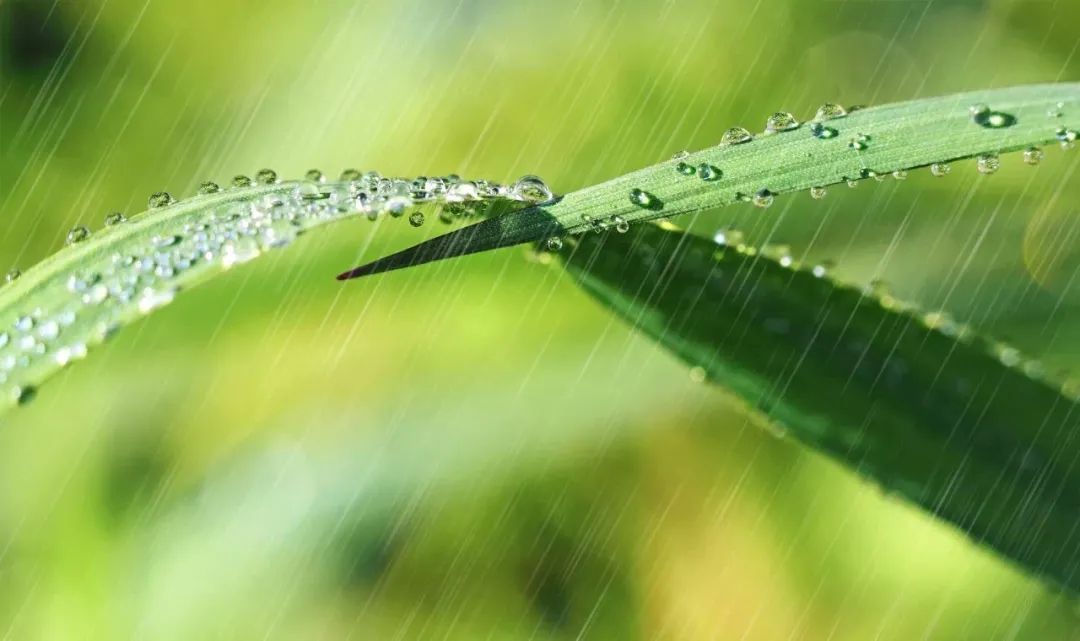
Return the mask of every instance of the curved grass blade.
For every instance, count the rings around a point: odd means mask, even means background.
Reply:
[[[477,214],[481,210],[506,208],[514,204],[503,186],[485,182],[467,183],[472,197],[468,203],[449,203],[455,196],[453,184],[441,178],[423,179],[433,191],[409,192],[409,181],[355,173],[347,181],[324,183],[319,180],[279,182],[272,176],[262,184],[223,191],[207,182],[203,194],[177,204],[164,192],[151,197],[151,204],[159,206],[146,214],[109,226],[87,238],[86,228],[78,228],[68,239],[78,241],[50,257],[0,289],[0,412],[32,398],[38,385],[63,366],[86,355],[88,349],[104,341],[119,328],[171,301],[177,292],[270,250],[288,246],[297,236],[317,226],[355,216],[402,216],[406,208],[427,203],[453,205],[459,215]],[[478,185],[486,191],[472,194]]]
[[[973,92],[873,107],[734,144],[723,144],[691,154],[679,160],[659,164],[568,194],[564,197],[508,216],[489,219],[444,235],[339,275],[340,280],[377,273],[555,236],[574,235],[624,224],[701,211],[756,199],[767,203],[772,196],[987,154],[1005,153],[1076,137],[1080,124],[1080,83],[1026,86]]]
[[[1080,593],[1080,407],[1058,384],[1025,372],[1016,350],[983,339],[937,314],[922,315],[890,299],[836,283],[820,271],[784,265],[749,248],[725,246],[650,223],[625,234],[589,234],[573,240],[574,251],[563,258],[568,271],[583,288],[625,320],[728,389],[798,440],[831,456],[893,493],[899,494],[1051,582]]]

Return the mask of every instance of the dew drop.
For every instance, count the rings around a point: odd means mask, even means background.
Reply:
[[[91,234],[90,230],[85,226],[80,226],[73,227],[68,233],[65,241],[67,245],[73,245],[87,240]]]
[[[856,136],[849,141],[849,148],[858,151],[863,151],[868,148],[870,140],[870,136],[859,132]]]
[[[554,236],[547,239],[545,243],[545,247],[547,251],[552,252],[557,252],[561,250],[563,246],[563,242],[562,239],[556,236]]]
[[[341,172],[340,176],[340,180],[347,182],[355,182],[360,180],[363,176],[362,172],[354,168],[347,168]]]
[[[713,239],[716,244],[722,246],[734,246],[736,247],[742,244],[744,240],[743,234],[737,230],[728,228],[719,230],[715,234]]]
[[[837,129],[824,125],[819,122],[813,122],[809,128],[813,136],[819,139],[830,139],[836,137],[839,133]]]
[[[930,171],[933,176],[938,177],[943,177],[948,175],[951,171],[951,166],[947,163],[933,163],[930,167]]]
[[[510,193],[513,198],[520,201],[532,203],[540,203],[552,200],[553,196],[553,192],[549,187],[540,177],[533,175],[527,175],[521,177],[511,186]]]
[[[208,181],[201,183],[196,192],[201,195],[208,195],[218,193],[220,190],[220,186],[216,183],[212,181]]]
[[[768,208],[774,203],[774,194],[767,189],[762,189],[754,194],[752,202],[756,207],[763,208]]]
[[[786,112],[776,112],[767,119],[765,130],[765,134],[772,134],[797,129],[800,125],[797,119],[790,113]]]
[[[995,154],[982,154],[977,157],[977,169],[980,174],[988,175],[996,172],[1000,167],[1000,158]]]
[[[322,171],[318,169],[309,169],[305,174],[305,179],[312,182],[321,183],[325,181],[325,177]]]
[[[811,187],[809,191],[811,198],[818,200],[825,198],[827,194],[826,188],[821,186],[814,186],[816,187]]]
[[[19,405],[26,405],[34,399],[36,395],[36,388],[32,386],[15,386],[12,390],[12,399]]]
[[[845,181],[848,188],[853,189],[858,188],[858,180],[853,178],[845,178]]]
[[[255,179],[259,184],[268,185],[278,183],[278,175],[273,169],[265,168],[260,170],[256,174]]]
[[[166,207],[174,203],[175,201],[171,194],[167,192],[162,191],[160,192],[156,192],[150,195],[147,202],[150,209],[158,209]]]
[[[623,217],[617,215],[612,217],[611,221],[615,228],[617,232],[621,234],[629,231],[630,225]]]
[[[843,107],[837,104],[830,103],[826,103],[819,107],[815,115],[814,120],[821,121],[839,118],[846,116],[847,112]]]
[[[707,163],[702,163],[697,168],[697,174],[700,179],[707,182],[712,182],[718,180],[722,177],[723,173],[719,168]]]
[[[984,103],[975,103],[969,107],[969,114],[974,119],[984,116],[990,113],[990,107]]]
[[[908,176],[908,172],[905,170],[896,170],[892,172],[892,176],[894,179],[899,181],[906,180]]]
[[[1069,149],[1074,145],[1078,138],[1078,133],[1074,130],[1063,127],[1059,127],[1055,132],[1055,136],[1060,143],[1062,148]]]
[[[685,160],[690,156],[690,152],[685,150],[677,152],[672,156],[671,160],[675,162],[679,162]]]
[[[104,222],[105,226],[108,227],[115,226],[123,223],[127,221],[126,217],[123,213],[119,212],[114,212],[109,214],[105,217]]]
[[[720,145],[735,145],[747,143],[753,140],[753,136],[747,129],[740,127],[731,127],[722,134],[720,141]]]
[[[232,178],[231,185],[235,188],[241,188],[250,187],[253,183],[252,179],[245,175],[237,175]]]
[[[812,275],[817,278],[823,278],[827,276],[829,272],[835,268],[834,263],[827,260],[815,265],[811,270]]]
[[[10,283],[18,279],[21,275],[21,271],[17,268],[12,268],[6,272],[4,279],[6,283]]]
[[[414,227],[419,227],[423,225],[425,221],[425,217],[423,213],[419,212],[413,212],[408,218],[409,224]]]
[[[992,111],[988,105],[982,103],[978,103],[969,107],[969,113],[973,122],[982,127],[992,129],[997,129],[1009,127],[1016,123],[1016,119],[1013,115],[1002,112]]]
[[[630,191],[629,198],[631,203],[644,209],[657,210],[662,208],[662,202],[655,196],[641,189],[635,188]]]
[[[696,168],[692,165],[685,162],[679,162],[676,166],[676,171],[680,174],[687,176],[693,176],[696,172]]]
[[[1044,158],[1044,153],[1039,147],[1030,147],[1023,152],[1023,160],[1026,164],[1034,166],[1039,164]]]

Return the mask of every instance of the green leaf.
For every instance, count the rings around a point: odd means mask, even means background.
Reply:
[[[981,91],[873,107],[818,123],[829,130],[816,136],[810,122],[789,130],[760,136],[743,144],[723,144],[576,191],[552,202],[462,228],[343,274],[344,279],[556,236],[573,235],[629,223],[681,215],[751,201],[758,193],[778,195],[983,155],[1008,152],[1051,143],[1076,135],[1074,130],[1080,128],[1080,83],[1027,86]],[[692,176],[679,171],[679,161],[696,170]],[[988,104],[990,111],[972,114],[971,107]],[[702,180],[702,165],[708,177],[719,171],[717,179]]]
[[[583,288],[639,330],[653,338],[712,381],[726,387],[780,429],[836,459],[892,493],[903,496],[1052,583],[1080,592],[1080,466],[1080,406],[1058,383],[1042,377],[1009,346],[986,340],[939,314],[924,314],[888,297],[836,283],[819,267],[808,269],[763,256],[752,247],[722,245],[650,223],[625,234],[587,234],[572,241],[573,252],[563,252],[566,268]]]

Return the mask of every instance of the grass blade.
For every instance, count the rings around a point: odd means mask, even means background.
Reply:
[[[1025,86],[973,92],[873,107],[819,122],[821,129],[808,123],[795,129],[761,136],[742,144],[724,144],[687,155],[681,162],[694,169],[692,176],[678,172],[676,162],[665,162],[568,194],[560,199],[507,216],[489,219],[436,238],[341,274],[342,279],[377,273],[555,236],[573,235],[629,223],[673,216],[753,201],[756,195],[778,195],[986,154],[1003,153],[1057,142],[1080,127],[1080,83]],[[990,111],[973,116],[970,110],[973,105],[988,105]],[[630,195],[641,194],[635,204]]]
[[[577,282],[605,305],[716,383],[723,385],[796,439],[833,457],[884,488],[915,503],[1050,582],[1080,593],[1080,449],[1080,407],[1057,383],[1025,372],[1016,350],[976,336],[937,315],[923,315],[892,300],[837,283],[818,271],[783,265],[748,248],[725,247],[667,226],[643,225],[625,234],[588,234],[576,239],[564,265]]]

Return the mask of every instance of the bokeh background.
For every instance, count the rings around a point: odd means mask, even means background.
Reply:
[[[35,402],[5,417],[0,434],[0,630],[10,639],[582,639],[897,640],[1080,639],[1080,615],[1073,600],[1041,585],[962,536],[767,428],[721,389],[693,382],[683,366],[600,308],[556,269],[515,248],[340,285],[331,277],[340,270],[440,231],[351,220],[188,292],[43,388]],[[73,224],[99,226],[107,211],[139,212],[153,190],[190,194],[199,182],[270,167],[289,178],[315,166],[333,174],[352,166],[397,175],[459,174],[502,181],[535,172],[561,193],[715,142],[730,125],[757,129],[779,108],[807,117],[824,101],[870,104],[977,88],[1077,79],[1080,6],[1072,0],[919,0],[513,1],[0,0],[0,268],[30,265],[56,249]],[[802,194],[779,198],[769,211],[734,207],[700,216],[692,225],[703,234],[734,224],[754,243],[787,243],[803,261],[834,260],[839,277],[856,283],[885,280],[894,293],[1011,341],[1055,370],[1080,365],[1080,243],[1075,222],[1078,153],[1051,149],[1038,169],[1009,156],[992,178],[961,162],[942,180],[919,170],[906,181],[836,188],[821,202]]]

